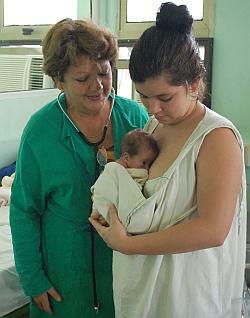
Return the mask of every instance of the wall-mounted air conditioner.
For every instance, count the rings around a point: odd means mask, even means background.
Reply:
[[[53,80],[48,76],[43,73],[42,68],[43,63],[43,59],[42,55],[14,55],[0,54],[0,73],[1,71],[0,80],[0,92],[8,91],[27,90],[39,89],[48,88],[53,88],[54,84]]]

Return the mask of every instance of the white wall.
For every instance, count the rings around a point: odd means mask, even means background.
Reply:
[[[37,110],[56,97],[58,93],[58,89],[45,89],[43,90],[24,91],[16,92],[0,93],[0,168],[1,168],[12,163],[16,160],[16,156],[19,145],[22,132],[27,122],[32,114]]]

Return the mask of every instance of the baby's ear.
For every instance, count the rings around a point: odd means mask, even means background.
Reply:
[[[124,164],[125,168],[127,167],[129,163],[129,159],[130,157],[128,153],[126,152],[124,152],[121,156],[121,160]]]
[[[127,164],[128,161],[130,156],[129,155],[127,152],[124,152],[123,154],[123,158]]]

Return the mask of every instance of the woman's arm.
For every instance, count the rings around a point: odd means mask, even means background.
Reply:
[[[196,165],[197,183],[197,196],[198,216],[188,221],[173,226],[165,230],[148,234],[133,236],[128,236],[124,228],[117,218],[114,207],[111,208],[111,223],[110,227],[103,227],[92,218],[91,222],[110,247],[125,254],[135,254],[156,255],[160,254],[188,252],[223,245],[232,224],[237,198],[240,190],[242,177],[243,165],[242,153],[240,147],[232,130],[226,128],[214,129],[205,139],[199,153]]]
[[[23,287],[26,294],[30,296],[37,295],[51,288],[51,283],[46,275],[44,271],[41,250],[41,216],[44,210],[45,200],[43,196],[40,168],[33,150],[28,141],[24,140],[21,144],[18,155],[17,168],[12,190],[10,206],[10,221],[12,236],[13,247],[15,258],[16,267]]]
[[[49,299],[49,295],[57,301],[61,301],[61,297],[52,285],[44,270],[41,249],[41,216],[44,209],[45,199],[43,196],[40,168],[32,148],[27,141],[23,141],[19,150],[19,159],[17,163],[17,170],[14,182],[12,187],[12,191],[10,211],[10,219],[13,247],[16,267],[23,287],[26,294],[32,297],[34,301],[40,309],[52,314],[52,308]]]

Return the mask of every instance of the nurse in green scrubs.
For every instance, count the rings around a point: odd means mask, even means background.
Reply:
[[[52,101],[33,115],[24,130],[19,149],[15,179],[12,190],[10,218],[16,267],[25,293],[31,297],[30,318],[54,316],[60,318],[83,318],[100,317],[113,318],[114,314],[112,288],[112,252],[93,230],[88,221],[92,206],[90,189],[103,168],[100,160],[100,154],[107,153],[107,160],[112,161],[119,157],[121,138],[129,131],[138,127],[143,127],[148,117],[143,108],[133,101],[116,96],[112,88],[112,70],[117,54],[117,43],[109,30],[100,28],[89,22],[77,20],[64,19],[53,26],[46,36],[43,43],[44,65],[44,72],[52,77],[61,93],[57,99]]]

